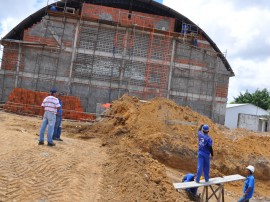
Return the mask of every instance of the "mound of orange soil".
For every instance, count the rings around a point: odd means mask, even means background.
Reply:
[[[186,107],[179,106],[172,101],[164,98],[158,98],[148,101],[141,101],[136,98],[125,95],[118,100],[113,102],[111,107],[107,114],[109,116],[93,126],[83,135],[87,136],[92,133],[98,133],[103,137],[104,145],[110,146],[115,149],[113,153],[118,153],[117,150],[126,152],[131,151],[139,155],[148,154],[159,163],[174,168],[184,170],[188,172],[196,172],[197,162],[197,130],[201,124],[208,124],[210,127],[210,135],[213,139],[214,159],[211,163],[211,177],[234,174],[238,173],[244,175],[244,168],[250,164],[254,165],[256,169],[255,175],[256,179],[263,180],[270,180],[270,149],[270,138],[266,136],[251,135],[234,140],[223,134],[224,130],[218,125],[214,123],[208,118],[197,113]],[[129,175],[123,170],[133,171],[127,161],[123,164],[122,152],[119,152],[119,164],[117,170],[125,175]],[[166,174],[162,175],[164,171],[161,167],[156,170],[160,173],[162,178],[166,179]],[[172,190],[161,183],[160,189]],[[119,184],[126,188],[123,184],[130,182],[119,180]],[[135,158],[133,161],[138,161],[137,164],[140,168],[140,160]],[[145,156],[142,161],[149,161]],[[136,179],[142,175],[135,175]],[[265,189],[262,191],[270,195]],[[119,186],[119,192],[123,191]],[[236,186],[243,186],[236,183]],[[164,181],[160,179],[155,181]],[[167,121],[171,121],[169,125]],[[115,154],[116,159],[118,154]],[[155,175],[153,170],[152,175]],[[168,178],[165,182],[168,183]]]

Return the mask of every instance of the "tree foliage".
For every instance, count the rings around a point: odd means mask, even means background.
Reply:
[[[250,103],[255,105],[265,110],[270,109],[270,94],[269,92],[266,88],[262,90],[257,89],[254,93],[249,93],[247,90],[244,94],[240,93],[241,94],[237,97],[235,98],[234,96],[234,103],[239,103],[237,104],[244,103]]]

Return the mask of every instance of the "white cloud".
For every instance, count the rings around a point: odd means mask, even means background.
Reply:
[[[2,31],[1,33],[1,37],[3,37],[2,34],[4,35],[8,33],[13,28],[18,24],[18,20],[17,19],[8,17],[9,18],[5,18],[5,20],[1,22],[1,27]]]
[[[268,73],[270,68],[270,39],[269,35],[270,31],[270,2],[263,0],[255,1],[219,0],[192,0],[186,1],[164,0],[163,3],[167,6],[172,8],[188,18],[196,24],[198,24],[217,45],[222,52],[227,51],[227,58],[234,71],[236,76],[230,79],[228,100],[233,102],[233,97],[237,96],[242,92],[248,91],[252,92],[258,89],[266,88],[270,91],[270,74]]]
[[[46,6],[47,5],[47,0],[29,0],[25,1],[11,0],[5,1],[7,0],[0,0],[1,9],[0,16],[0,40],[17,25],[26,18],[40,9]],[[0,46],[0,65],[1,65],[2,55],[2,46]],[[48,2],[49,4],[54,2],[55,1],[51,0],[49,1]]]
[[[0,38],[2,38],[18,24],[23,20],[43,7],[47,5],[47,0],[29,0],[25,1],[11,0],[5,1],[7,0],[0,0],[1,9],[0,16]],[[51,4],[52,3],[54,2],[51,0]]]

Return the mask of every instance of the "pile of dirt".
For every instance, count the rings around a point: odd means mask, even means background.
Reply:
[[[62,136],[65,142],[57,142],[57,146],[53,148],[37,145],[37,137],[41,122],[35,118],[5,113],[0,113],[0,122],[2,146],[0,150],[2,160],[0,164],[0,200],[13,200],[22,201],[28,200],[91,201],[191,201],[185,191],[175,192],[172,183],[181,181],[182,176],[188,172],[195,172],[197,160],[197,129],[203,123],[207,123],[210,127],[210,133],[214,143],[214,158],[211,162],[211,177],[238,173],[244,175],[244,167],[249,164],[254,165],[256,169],[255,173],[256,183],[255,193],[256,201],[270,201],[269,181],[270,140],[269,133],[253,133],[242,129],[230,130],[220,125],[214,124],[210,119],[197,113],[186,107],[179,106],[169,99],[157,98],[146,102],[126,95],[114,102],[104,118],[95,123],[63,121]],[[243,181],[230,183],[225,185],[225,201],[236,201],[242,193]],[[44,187],[48,188],[44,193]],[[37,184],[33,187],[29,185]],[[52,174],[51,170],[55,170]]]
[[[103,138],[103,145],[109,147],[113,164],[107,165],[108,169],[108,175],[113,175],[115,178],[114,183],[111,185],[115,196],[120,200],[124,200],[136,194],[142,199],[154,201],[179,198],[179,194],[172,190],[171,181],[167,176],[163,165],[191,172],[196,172],[197,156],[197,133],[198,127],[202,124],[208,124],[210,127],[210,135],[213,139],[214,159],[211,163],[211,177],[235,174],[237,173],[244,175],[244,167],[250,164],[254,165],[256,169],[255,177],[259,180],[266,180],[269,184],[270,176],[270,153],[269,149],[270,143],[270,137],[254,135],[245,136],[234,141],[224,135],[219,125],[215,124],[208,118],[197,113],[186,107],[179,106],[172,101],[164,98],[156,98],[148,102],[142,101],[134,97],[125,95],[118,100],[113,102],[111,108],[106,114],[110,117],[105,118],[81,132],[80,138],[90,138],[96,136]],[[261,185],[262,188],[260,192],[265,195],[270,196],[269,190]],[[232,184],[240,192],[242,186],[242,182]],[[169,120],[177,120],[175,124],[165,124]],[[261,182],[257,182],[259,187]],[[149,189],[155,187],[153,191]],[[135,191],[134,185],[138,191]]]

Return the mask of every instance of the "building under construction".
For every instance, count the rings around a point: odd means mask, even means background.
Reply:
[[[52,86],[68,95],[77,96],[86,112],[95,113],[97,104],[111,102],[125,94],[133,95],[143,99],[147,99],[155,97],[166,97],[173,100],[180,105],[189,106],[194,110],[213,119],[215,122],[223,124],[225,119],[225,111],[227,99],[229,78],[235,75],[228,62],[216,45],[205,32],[184,16],[170,8],[151,0],[65,0],[56,2],[48,2],[48,5],[25,19],[7,34],[1,41],[3,53],[0,70],[0,101],[7,101],[9,95],[14,88],[22,88],[37,91],[49,91]]]

